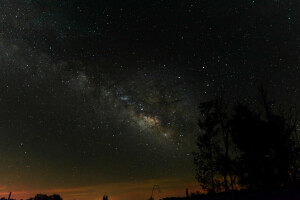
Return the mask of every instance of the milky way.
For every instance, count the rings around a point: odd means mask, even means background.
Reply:
[[[46,162],[54,162],[50,159],[59,159],[56,155],[63,152],[62,162],[67,162],[68,167],[73,167],[77,165],[81,168],[89,162],[101,167],[101,162],[110,163],[111,156],[116,156],[115,161],[117,166],[126,159],[127,165],[122,167],[139,167],[137,165],[153,165],[157,162],[168,162],[170,158],[180,156],[175,154],[173,148],[181,149],[187,135],[194,135],[185,126],[184,120],[194,125],[193,118],[187,112],[193,109],[189,105],[185,105],[186,100],[178,87],[178,91],[171,91],[167,95],[159,86],[166,81],[161,77],[156,76],[157,80],[145,78],[145,74],[133,74],[126,80],[116,83],[110,75],[104,73],[99,81],[95,81],[83,71],[79,70],[74,72],[66,70],[68,63],[63,61],[54,62],[47,56],[38,51],[30,50],[25,44],[16,44],[1,37],[3,53],[2,62],[6,64],[2,69],[2,93],[1,97],[5,120],[2,124],[2,130],[11,134],[4,135],[3,146],[10,139],[15,144],[9,147],[17,150],[20,154],[24,153],[23,158],[30,168],[35,166],[30,163],[36,161],[41,165],[41,160],[36,160],[35,156],[44,156],[43,153],[50,155],[43,158]],[[139,155],[140,151],[149,155],[149,161],[143,159],[143,155]],[[128,161],[128,154],[134,155],[133,159]],[[129,177],[126,173],[127,178],[134,178],[133,174]],[[129,173],[136,173],[133,168]]]
[[[174,163],[184,161],[191,163],[189,159],[191,139],[196,135],[195,105],[186,95],[189,91],[188,87],[181,79],[180,75],[173,70],[164,66],[157,68],[141,66],[137,67],[135,62],[128,62],[135,67],[129,67],[118,64],[111,69],[109,65],[101,62],[102,56],[85,64],[84,59],[72,57],[59,58],[52,52],[52,48],[63,43],[63,38],[59,38],[46,50],[32,45],[31,41],[26,40],[29,31],[46,33],[43,24],[39,24],[43,17],[35,18],[34,13],[38,14],[44,13],[37,8],[26,5],[12,4],[8,1],[13,11],[6,7],[1,8],[5,11],[10,10],[3,20],[10,25],[16,25],[12,29],[25,29],[14,32],[15,36],[4,33],[1,37],[1,83],[2,91],[1,96],[2,118],[1,128],[3,132],[1,141],[3,146],[4,161],[12,164],[4,167],[3,172],[11,167],[15,168],[14,175],[9,176],[9,183],[12,185],[30,175],[33,180],[42,174],[43,178],[52,180],[55,184],[60,184],[66,180],[71,184],[84,184],[110,182],[114,180],[134,180],[142,178],[154,178],[166,174],[178,173],[178,169],[174,168]],[[53,34],[62,35],[54,29]],[[27,9],[29,16],[25,13]]]
[[[276,99],[295,104],[299,99],[299,66],[300,50],[298,5],[296,1],[271,1],[267,3],[251,1],[225,3],[216,3],[198,0],[178,1],[120,1],[112,2],[73,0],[53,0],[49,1],[25,0],[3,0],[0,4],[0,88],[0,157],[2,164],[0,168],[2,191],[37,188],[72,187],[129,181],[143,181],[160,178],[188,177],[193,180],[193,166],[191,153],[195,148],[196,138],[200,131],[197,126],[198,113],[197,108],[199,103],[207,100],[216,95],[223,95],[233,101],[240,99],[249,103],[255,103],[254,96],[257,86],[264,85]]]

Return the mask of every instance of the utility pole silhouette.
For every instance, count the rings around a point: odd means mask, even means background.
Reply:
[[[186,189],[186,197],[188,200],[189,196],[189,191],[187,187]]]
[[[10,200],[11,195],[11,191],[9,194],[8,200]]]

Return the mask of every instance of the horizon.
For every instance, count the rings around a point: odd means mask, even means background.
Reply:
[[[20,190],[18,191],[12,192],[11,199],[15,199],[17,200],[21,199],[25,200],[29,198],[33,197],[37,194],[43,194],[50,195],[57,194],[61,196],[65,200],[79,200],[88,198],[92,200],[101,199],[104,195],[108,195],[109,199],[113,200],[130,199],[136,200],[141,199],[148,199],[151,194],[152,187],[158,183],[160,183],[160,188],[161,192],[155,192],[153,196],[156,199],[160,199],[168,197],[184,197],[186,194],[186,189],[188,188],[190,193],[195,193],[202,190],[198,183],[195,180],[190,183],[181,184],[183,180],[177,179],[171,180],[164,179],[160,180],[150,180],[141,182],[131,181],[133,182],[115,183],[99,185],[64,188],[54,188],[46,190],[42,190],[24,191]],[[10,193],[3,190],[0,194],[0,198],[7,198]]]

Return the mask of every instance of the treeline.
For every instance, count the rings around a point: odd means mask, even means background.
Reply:
[[[273,191],[282,188],[290,188],[299,186],[300,143],[298,139],[299,129],[299,112],[295,109],[288,110],[277,107],[274,102],[269,101],[264,92],[262,92],[262,104],[250,105],[242,103],[237,103],[233,105],[227,104],[223,98],[215,98],[214,100],[200,104],[200,118],[198,125],[202,131],[197,140],[198,152],[194,152],[194,162],[196,166],[196,178],[204,189],[212,193],[223,191],[238,190],[243,189],[261,191]]]
[[[26,200],[62,200],[61,196],[57,194],[54,194],[49,196],[45,194],[37,194],[36,196],[28,199]],[[107,195],[104,195],[102,199],[104,200],[108,200],[109,199]],[[7,200],[6,198],[2,197],[0,200]],[[16,200],[14,199],[10,199],[9,197],[9,200]],[[23,200],[22,198],[21,200]]]
[[[37,194],[35,197],[27,199],[28,200],[62,200],[62,197],[61,199],[60,195],[54,194],[49,196],[45,194]]]
[[[54,194],[49,196],[45,194],[37,194],[36,196],[28,199],[26,200],[61,200],[63,199],[59,196],[61,195]],[[1,200],[16,200],[14,199],[10,199],[12,198],[7,199],[3,197],[0,199]],[[22,198],[21,200],[23,200]]]

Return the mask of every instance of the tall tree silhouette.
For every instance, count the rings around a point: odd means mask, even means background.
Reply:
[[[235,144],[236,144],[240,152],[239,162],[239,177],[240,183],[254,189],[276,189],[280,187],[291,183],[291,178],[290,174],[294,159],[295,151],[297,151],[295,141],[292,136],[293,136],[294,128],[292,128],[289,121],[283,116],[275,112],[271,105],[265,101],[264,110],[262,111],[252,111],[247,106],[240,104],[237,105],[234,110],[234,114],[231,121],[231,130]]]
[[[278,109],[273,102],[269,101],[263,92],[263,106],[249,106],[239,103],[229,106],[225,104],[222,98],[217,98],[211,101],[200,104],[200,119],[198,124],[202,132],[199,136],[197,141],[198,151],[193,153],[196,167],[196,177],[204,189],[212,192],[216,192],[220,189],[228,191],[230,186],[233,191],[236,178],[240,186],[258,190],[275,190],[282,187],[287,187],[299,184],[300,170],[300,153],[299,128],[297,128],[299,121],[299,112],[282,110]]]
[[[202,186],[210,191],[215,192],[217,188],[216,186],[224,188],[227,192],[229,189],[228,178],[230,177],[230,184],[233,188],[233,180],[231,174],[231,166],[230,149],[230,145],[228,115],[226,109],[226,105],[222,98],[217,98],[212,101],[201,103],[199,107],[201,117],[198,123],[199,127],[205,132],[203,134],[199,135],[197,145],[199,149],[199,153],[194,153],[194,162],[197,166],[196,171],[196,179],[200,182]],[[220,176],[223,176],[223,181],[220,180]]]

